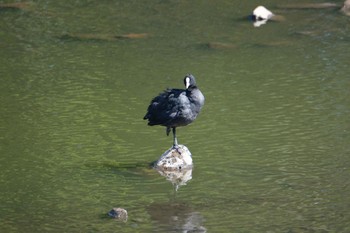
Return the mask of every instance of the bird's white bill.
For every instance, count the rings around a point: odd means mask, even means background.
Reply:
[[[185,80],[186,84],[186,90],[190,85],[190,78],[188,77],[187,76]]]

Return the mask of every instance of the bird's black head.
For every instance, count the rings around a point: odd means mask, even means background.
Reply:
[[[184,79],[184,82],[186,89],[191,89],[196,87],[196,83],[195,78],[192,74],[187,74]]]

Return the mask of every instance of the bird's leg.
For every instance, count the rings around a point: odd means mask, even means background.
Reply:
[[[166,134],[168,137],[171,130],[170,126],[169,128],[168,126],[166,129]]]
[[[176,127],[173,127],[172,130],[173,130],[173,134],[174,142],[173,147],[176,148],[178,147],[178,144],[176,136]]]

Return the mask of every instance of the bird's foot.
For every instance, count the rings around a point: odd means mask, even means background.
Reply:
[[[179,154],[181,154],[180,146],[177,144],[176,145],[174,144],[172,148],[172,150],[174,150]]]
[[[177,139],[178,138],[174,137],[173,148],[177,148],[175,149],[179,148]]]

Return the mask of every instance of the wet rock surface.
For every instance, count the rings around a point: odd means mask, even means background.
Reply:
[[[192,156],[189,150],[186,146],[182,145],[178,145],[175,147],[173,146],[164,153],[155,164],[156,165],[154,167],[158,170],[172,171],[177,170],[181,170],[188,169],[192,168],[193,165],[192,160]]]
[[[108,212],[108,216],[109,216],[117,220],[123,221],[126,222],[128,218],[128,214],[126,210],[122,208],[116,207],[118,208],[114,208]]]

